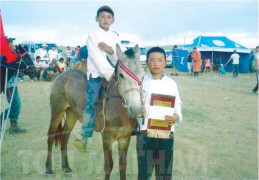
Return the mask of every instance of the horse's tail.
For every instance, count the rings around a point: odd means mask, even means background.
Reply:
[[[62,136],[63,132],[62,131],[62,121],[61,121],[58,126],[56,132],[54,136],[55,146],[56,147],[61,144]]]

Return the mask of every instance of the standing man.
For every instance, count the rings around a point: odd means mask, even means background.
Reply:
[[[255,58],[256,56],[255,69],[256,73],[257,83],[256,85],[252,90],[255,94],[258,90],[258,85],[259,71],[259,46],[257,46],[256,49],[256,53]]]
[[[177,77],[178,73],[178,69],[177,71],[178,63],[178,56],[179,58],[177,51],[177,45],[175,45],[172,50],[172,66],[171,64],[172,68],[172,72],[171,75],[176,75]]]
[[[57,60],[58,58],[58,52],[56,46],[53,46],[51,50],[48,51],[49,61],[51,64],[54,58],[55,59]]]
[[[36,51],[34,55],[35,60],[37,56],[40,56],[41,58],[41,62],[44,62],[45,60],[49,60],[48,54],[46,49],[47,45],[46,44],[42,44],[42,48],[40,48],[37,50]]]
[[[10,113],[8,118],[10,118],[10,122],[11,126],[9,130],[9,133],[13,134],[16,133],[25,133],[26,131],[27,130],[18,126],[18,120],[20,112],[21,107],[21,103],[19,95],[17,85],[18,87],[18,79],[16,75],[17,73],[15,72],[9,79],[7,83],[7,91],[6,96],[9,103],[11,102],[12,95],[13,97],[12,103],[10,105]],[[11,50],[15,53],[14,48],[13,40],[15,40],[15,38],[7,38],[8,44]],[[4,113],[5,115],[4,119],[7,119],[7,113],[9,108],[7,108]],[[1,119],[2,121],[3,112],[1,112]]]
[[[234,50],[234,52],[231,56],[229,60],[228,60],[224,66],[225,66],[232,60],[233,60],[232,64],[233,72],[233,78],[237,78],[238,74],[239,62],[239,58],[240,58],[239,54],[236,53],[236,50]]]
[[[201,71],[201,54],[197,49],[197,47],[194,47],[193,50],[193,52],[191,56],[193,61],[193,68],[194,76],[199,76],[199,72]]]

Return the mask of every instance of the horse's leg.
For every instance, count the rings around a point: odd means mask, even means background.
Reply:
[[[126,178],[127,159],[127,153],[129,145],[130,139],[131,138],[130,134],[127,136],[121,137],[118,141],[119,158],[119,162],[120,176],[120,180],[125,180]]]
[[[108,136],[109,132],[105,131],[104,132],[102,136],[103,145],[104,159],[104,164],[105,176],[105,180],[109,180],[110,179],[110,175],[113,168],[112,150],[112,142],[109,135]]]
[[[70,108],[68,108],[66,112],[66,120],[63,129],[62,139],[61,144],[61,150],[62,164],[62,168],[65,172],[66,173],[71,173],[72,171],[72,170],[69,166],[67,154],[67,145],[69,138],[71,132],[74,127],[77,120],[74,114]]]
[[[48,133],[48,142],[47,140],[48,146],[48,152],[46,164],[46,174],[51,174],[53,173],[52,168],[52,148],[55,138],[56,137],[59,135],[57,134],[62,132],[57,132],[62,129],[57,127],[61,126],[61,122],[63,114],[63,112],[61,111],[55,111],[52,109],[51,119],[49,128]]]

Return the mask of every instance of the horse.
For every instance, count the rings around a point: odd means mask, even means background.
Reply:
[[[0,93],[4,92],[5,86],[6,73],[6,69],[10,69],[8,71],[8,75],[7,79],[8,81],[10,77],[18,71],[16,70],[25,70],[26,74],[27,74],[32,78],[34,78],[36,75],[36,69],[32,60],[30,56],[20,44],[16,47],[15,51],[18,55],[19,56],[14,62],[8,63],[6,61],[6,57],[3,56],[0,62],[1,67],[0,65],[1,78],[0,76],[1,82]]]
[[[118,142],[119,161],[120,173],[120,179],[126,179],[127,153],[132,131],[135,127],[137,123],[137,118],[142,117],[142,98],[141,81],[145,73],[144,69],[140,61],[140,50],[137,44],[131,54],[129,53],[123,54],[118,44],[116,48],[117,55],[119,59],[115,69],[116,75],[114,79],[109,83],[103,103],[99,101],[96,121],[105,123],[104,128],[97,127],[98,122],[95,127],[95,131],[101,131],[102,135],[102,141],[105,165],[104,163],[105,179],[110,179],[110,175],[113,168],[112,151],[112,143],[116,141]],[[48,152],[46,164],[46,174],[52,174],[52,159],[51,161],[52,147],[55,140],[55,145],[60,144],[62,164],[62,169],[67,173],[72,173],[72,170],[69,166],[67,154],[67,145],[70,134],[77,120],[82,121],[83,109],[85,104],[87,80],[86,73],[76,69],[71,69],[61,74],[53,83],[50,99],[51,111],[51,118],[48,133],[48,138],[47,142],[48,146]],[[63,128],[62,125],[62,118],[66,113],[66,119],[64,119]]]

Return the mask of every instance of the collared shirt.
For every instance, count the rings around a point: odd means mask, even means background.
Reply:
[[[107,57],[108,57],[113,65],[117,64],[118,57],[117,59],[116,48],[116,43],[120,44],[119,38],[118,35],[111,31],[104,31],[104,30],[100,28],[95,31],[90,34],[89,34],[87,42],[88,54],[89,54],[88,58],[87,67],[87,76],[88,80],[91,74],[93,78],[100,77],[104,78],[108,81],[110,79],[114,71],[114,69],[110,64],[107,59]],[[105,43],[113,49],[114,53],[113,55],[110,55],[104,51],[99,48],[98,45],[101,41]]]
[[[165,75],[160,79],[154,79],[151,74],[149,71],[149,73],[145,75],[142,84],[143,82],[143,89],[145,93],[145,97],[144,100],[145,104],[146,114],[144,121],[144,123],[143,125],[140,119],[138,119],[140,126],[140,130],[145,130],[147,129],[148,119],[148,111],[150,104],[151,98],[151,94],[153,93],[167,95],[175,96],[176,98],[175,100],[174,113],[177,113],[179,117],[175,124],[179,124],[182,120],[181,105],[182,102],[181,101],[176,82],[171,78]],[[174,124],[171,128],[171,131],[174,131],[175,126]]]

